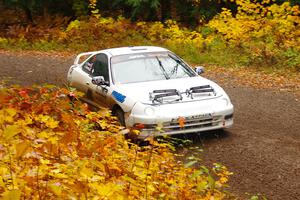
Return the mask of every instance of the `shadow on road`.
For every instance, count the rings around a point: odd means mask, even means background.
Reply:
[[[172,140],[178,141],[178,144],[174,146],[179,147],[183,146],[185,147],[199,145],[199,143],[202,147],[205,142],[205,144],[209,143],[214,142],[214,141],[224,139],[230,137],[230,132],[226,130],[215,130],[211,131],[208,131],[196,133],[185,134],[175,135],[171,137],[171,141]]]

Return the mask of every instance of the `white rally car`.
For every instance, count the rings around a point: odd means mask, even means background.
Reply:
[[[139,129],[142,137],[148,136],[154,134],[159,135],[188,133],[227,128],[233,125],[233,106],[228,96],[220,86],[213,82],[198,75],[203,72],[203,68],[197,66],[194,71],[191,67],[175,54],[165,48],[150,46],[136,46],[134,47],[127,47],[107,49],[99,51],[83,53],[77,56],[74,63],[70,68],[67,76],[69,85],[78,89],[86,94],[86,101],[98,107],[107,107],[112,110],[112,113],[117,116],[121,124],[129,128]],[[84,62],[80,62],[84,56]]]

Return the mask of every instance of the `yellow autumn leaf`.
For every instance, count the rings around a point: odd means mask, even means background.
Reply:
[[[9,171],[8,167],[4,166],[0,166],[0,174],[2,177],[9,173]]]
[[[131,129],[131,133],[136,134],[134,135],[139,135],[140,133],[140,131],[138,130],[133,129],[132,131]]]
[[[26,115],[22,117],[24,117],[24,119],[19,120],[16,122],[14,123],[17,125],[22,126],[26,126],[33,123],[32,119],[30,115]]]
[[[9,125],[5,127],[4,130],[3,134],[6,139],[9,139],[20,133],[21,131],[20,127],[16,125]]]
[[[0,178],[0,187],[5,187],[5,183],[4,183],[2,178]]]
[[[30,142],[28,141],[24,141],[15,145],[16,151],[16,157],[18,158],[24,155],[29,147],[30,147]]]
[[[48,174],[55,178],[61,179],[65,179],[70,178],[66,175],[61,173],[52,173]]]
[[[6,200],[19,200],[21,196],[21,191],[16,189],[12,190],[9,190],[5,192],[4,193],[2,197],[4,197],[1,199]]]
[[[44,139],[49,138],[49,134],[45,131],[43,131],[39,133],[38,132],[37,136],[42,139]]]
[[[94,173],[92,169],[85,167],[83,167],[80,171],[80,175],[86,178],[88,178],[92,176],[93,176]]]
[[[97,191],[99,195],[104,196],[108,198],[111,197],[115,197],[117,193],[121,194],[122,192],[122,186],[111,182],[109,182],[105,184],[91,184],[91,186],[95,188]]]
[[[15,109],[11,108],[6,108],[8,109],[4,109],[0,111],[0,115],[3,115],[3,117],[1,117],[3,121],[9,122],[13,122],[14,120],[14,116],[16,115],[17,111]]]
[[[97,182],[105,180],[105,177],[104,176],[94,175],[93,175],[91,179],[90,180],[90,181]]]
[[[222,182],[223,184],[228,182],[228,178],[226,177],[221,177],[220,180],[221,184]]]
[[[39,160],[41,164],[45,165],[50,164],[50,161],[47,159],[40,158],[42,159]]]
[[[110,188],[108,184],[91,184],[92,187],[96,189],[99,194],[99,195],[103,196],[107,196],[107,197],[112,193],[112,189]]]
[[[93,161],[92,159],[91,163],[97,167],[102,171],[105,171],[105,166],[100,162],[95,160]]]
[[[5,111],[8,115],[12,117],[16,115],[17,111],[15,109],[11,108],[7,108],[6,110],[5,108]]]
[[[53,129],[57,127],[58,127],[59,121],[57,121],[50,116],[46,115],[37,115],[39,116],[35,117],[35,121],[36,120],[43,123],[49,128]]]
[[[50,119],[46,122],[46,126],[53,129],[57,127],[58,127],[59,121],[54,120],[53,118],[48,118]]]
[[[150,192],[154,192],[156,189],[152,184],[148,184],[147,187],[148,191]]]
[[[57,183],[52,183],[49,185],[51,190],[53,191],[55,195],[60,196],[62,192],[62,190],[61,186]]]
[[[48,141],[52,143],[50,144],[57,144],[59,139],[57,138],[59,137],[53,136],[49,138],[48,137]]]

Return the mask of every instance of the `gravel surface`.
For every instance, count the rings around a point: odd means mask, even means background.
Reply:
[[[300,199],[300,104],[292,93],[280,92],[271,89],[259,90],[254,88],[242,86],[237,84],[233,85],[227,76],[228,83],[222,85],[230,96],[235,107],[235,122],[234,127],[221,133],[212,132],[202,133],[201,135],[193,136],[193,144],[190,146],[202,146],[204,151],[201,155],[204,164],[210,166],[215,162],[221,163],[228,167],[230,171],[234,172],[229,183],[230,189],[243,200],[250,196],[245,193],[256,194],[261,193],[269,199],[280,200],[295,200]],[[35,84],[48,83],[62,85],[66,84],[66,73],[73,60],[74,56],[63,56],[52,54],[44,54],[28,52],[22,53],[0,52],[0,81],[8,79],[12,82],[25,86]],[[222,77],[222,74],[213,74],[213,72],[209,72],[208,76],[218,83],[218,77]],[[192,150],[185,150],[187,154],[192,154]]]

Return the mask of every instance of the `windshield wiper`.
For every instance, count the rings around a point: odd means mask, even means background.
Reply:
[[[170,54],[167,55],[174,60],[179,64],[183,62],[174,56]]]
[[[176,76],[177,75],[178,67],[178,62],[173,68],[171,71],[171,75],[169,76],[175,75]]]
[[[178,67],[179,64],[182,64],[182,61],[173,56],[174,55],[168,54],[169,57],[176,61],[176,64],[171,71],[171,75],[175,74],[176,75],[177,75]]]
[[[163,73],[166,79],[170,79],[170,78],[167,73],[163,65],[162,64],[162,63],[156,55],[156,58]]]

